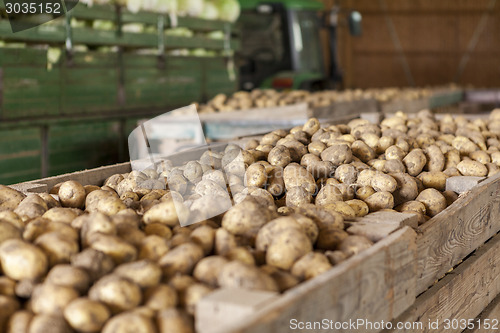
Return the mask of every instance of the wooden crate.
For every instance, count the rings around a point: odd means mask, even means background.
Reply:
[[[438,320],[442,323],[446,319],[472,319],[479,315],[500,292],[499,258],[497,254],[500,249],[500,197],[500,174],[484,181],[464,194],[448,208],[416,229],[416,233],[410,228],[403,225],[366,251],[334,267],[328,272],[312,280],[306,282],[270,300],[251,313],[241,317],[231,314],[224,315],[227,326],[220,326],[219,332],[287,332],[291,330],[292,319],[302,322],[312,322],[326,319],[335,323],[361,319],[371,322],[422,322],[422,330],[408,330],[408,332],[443,332],[442,328],[435,330],[427,328],[428,322]],[[100,184],[112,174],[130,172],[130,163],[116,165],[19,184],[14,187],[25,192],[43,192],[62,181],[73,179],[85,184]],[[334,330],[340,332],[380,332],[380,327],[352,330],[348,328]],[[385,332],[404,332],[400,329]],[[450,332],[462,332],[458,329]]]
[[[372,99],[363,99],[359,100],[349,101],[336,102],[324,107],[314,108],[309,111],[309,117],[315,117],[319,119],[327,119],[340,118],[348,116],[357,117],[364,113],[370,113],[378,111],[378,106],[376,100]]]

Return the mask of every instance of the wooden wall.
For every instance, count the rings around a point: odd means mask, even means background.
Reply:
[[[339,34],[339,55],[344,75],[344,87],[349,88],[355,87],[364,88],[370,87],[439,85],[455,82],[461,85],[473,85],[479,87],[500,86],[500,0],[323,0],[327,8],[335,4],[340,5],[344,13],[351,9],[359,10],[363,18],[363,36],[353,37],[348,34],[346,20],[342,21]],[[468,52],[475,34],[477,44]]]

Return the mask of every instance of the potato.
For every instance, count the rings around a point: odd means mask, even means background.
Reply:
[[[194,326],[191,319],[187,315],[186,313],[180,310],[176,309],[167,309],[159,311],[157,316],[158,330],[159,333],[194,333]]]
[[[311,244],[315,244],[316,241],[318,236],[319,231],[318,227],[314,221],[312,219],[300,214],[292,214],[290,217],[294,219],[300,227],[303,232],[304,232],[311,242]]]
[[[194,269],[193,276],[198,280],[204,283],[209,286],[214,287],[218,286],[217,281],[218,275],[223,266],[229,261],[221,256],[210,256],[200,260],[197,264]],[[231,251],[226,252],[231,254]]]
[[[255,244],[255,248],[260,251],[266,251],[272,242],[275,237],[280,233],[286,230],[291,229],[295,229],[299,231],[303,230],[295,218],[289,216],[287,217],[280,217],[273,220],[266,224],[260,229],[256,238]]]
[[[386,149],[384,155],[386,160],[391,160],[393,159],[402,161],[406,155],[405,151],[403,149],[396,145],[392,145]]]
[[[370,186],[361,186],[356,189],[356,197],[361,200],[364,200],[371,195],[375,193],[375,190]]]
[[[303,255],[311,251],[312,251],[312,245],[308,238],[302,231],[292,228],[283,231],[277,234],[273,239],[267,250],[266,257],[266,263],[269,265],[286,270],[290,269],[294,262]]]
[[[313,154],[317,156],[320,156],[322,152],[326,149],[326,145],[323,143],[319,141],[314,141],[310,143],[307,148],[308,148],[309,153]]]
[[[61,207],[61,203],[57,200],[54,197],[54,196],[48,193],[38,193],[38,195],[46,204],[49,210],[55,207]]]
[[[267,181],[267,176],[265,168],[262,164],[257,163],[253,163],[255,164],[250,165],[246,171],[245,174],[245,179],[244,183],[246,186],[259,187],[264,187]]]
[[[434,188],[440,191],[444,191],[446,187],[446,180],[448,177],[446,174],[440,171],[433,171],[429,172],[422,172],[418,177],[426,188]]]
[[[312,201],[312,195],[305,188],[298,186],[294,187],[291,187],[287,189],[286,198],[286,205],[290,207],[293,207],[298,206],[302,204],[309,203]]]
[[[372,179],[370,184],[373,189],[378,192],[391,192],[391,193],[395,191],[397,187],[397,182],[392,176],[379,172],[377,173],[376,173]]]
[[[168,308],[174,308],[178,303],[178,298],[176,290],[172,287],[168,285],[164,284],[161,284],[148,288],[147,288],[144,294],[145,302],[144,300],[144,305],[153,310],[158,311]]]
[[[413,212],[422,215],[426,215],[426,210],[425,206],[422,202],[414,200],[415,201],[408,201],[403,203],[395,208],[398,212]]]
[[[65,307],[73,300],[79,296],[77,291],[70,287],[60,286],[48,283],[44,283],[35,287],[31,299],[31,308],[35,314],[62,315]]]
[[[53,333],[70,333],[71,329],[70,328],[62,316],[51,315],[45,314],[36,315],[31,319],[29,327],[29,333],[44,333],[48,332]]]
[[[345,202],[347,204],[352,208],[355,214],[355,217],[362,217],[368,214],[369,212],[369,208],[367,204],[364,201],[356,199],[352,199]]]
[[[341,229],[331,227],[329,228],[320,228],[318,238],[316,245],[317,249],[328,250],[332,250],[336,249],[340,242],[348,236],[346,232]]]
[[[55,285],[72,288],[79,292],[80,294],[84,294],[88,289],[90,284],[90,280],[89,276],[85,270],[66,264],[60,264],[53,267],[49,272],[44,282]]]
[[[102,328],[111,315],[107,307],[100,302],[91,300],[87,298],[78,298],[71,301],[64,310],[64,317],[72,328],[80,332],[100,332]]]
[[[343,252],[338,250],[334,251],[326,251],[325,254],[332,266],[333,265],[337,265],[347,259],[347,255]]]
[[[201,299],[213,291],[210,288],[200,283],[196,283],[191,285],[185,290],[184,297],[184,302],[186,311],[191,315],[195,315],[195,311],[196,305]]]
[[[292,159],[290,151],[286,146],[280,145],[275,146],[277,147],[272,148],[268,155],[267,159],[271,165],[280,167],[284,168],[286,166],[291,163]]]
[[[90,193],[86,196],[85,203],[85,209],[90,212],[95,212],[98,210],[98,206],[99,202],[104,201],[105,199],[114,197],[112,193],[108,191],[100,190],[95,190]]]
[[[12,211],[0,211],[0,221],[9,223],[13,226],[22,231],[24,229],[25,225],[21,218],[17,214]]]
[[[421,202],[425,205],[427,215],[433,217],[446,208],[447,202],[446,204],[446,199],[442,194],[442,193],[435,189],[431,188],[423,190],[417,197],[416,200]]]
[[[224,265],[218,275],[218,285],[223,288],[239,288],[253,290],[275,291],[279,290],[274,280],[256,267],[237,261],[233,261]]]
[[[344,220],[341,214],[333,212],[329,212],[324,209],[311,204],[308,205],[302,205],[296,209],[296,213],[303,215],[313,220],[316,224],[319,230],[333,228],[344,229]]]
[[[91,300],[98,301],[104,303],[110,310],[114,314],[135,308],[142,302],[142,296],[140,288],[138,285],[127,279],[114,274],[107,275],[98,280],[90,289],[88,295]]]
[[[115,268],[113,273],[117,275],[128,279],[136,284],[142,288],[151,287],[156,285],[161,281],[162,272],[160,268],[156,263],[146,260],[137,261],[123,264]]]
[[[0,295],[0,327],[3,333],[5,328],[7,322],[8,322],[10,316],[14,314],[20,307],[20,305],[16,298],[3,295]]]
[[[404,163],[408,173],[412,176],[417,176],[422,170],[426,164],[427,163],[427,159],[422,149],[414,149],[408,153],[403,159],[403,163]]]
[[[345,202],[341,201],[336,201],[338,202],[333,202],[323,206],[321,207],[329,212],[338,213],[342,215],[344,219],[353,219],[357,216],[353,208]]]
[[[9,239],[21,239],[22,235],[21,230],[9,222],[3,221],[0,218],[0,244]]]
[[[88,248],[77,254],[71,258],[71,265],[82,269],[86,271],[89,275],[92,281],[96,280],[105,275],[109,273],[113,269],[115,265],[111,257],[104,253],[100,251],[90,248]]]
[[[277,142],[277,146],[282,145],[288,148],[290,152],[291,160],[294,162],[300,162],[302,156],[306,154],[308,150],[306,146],[302,143],[294,139],[284,139],[286,138],[282,139]]]
[[[158,262],[161,267],[163,271],[164,276],[169,277],[179,273],[184,274],[191,274],[194,267],[203,257],[203,249],[199,245],[192,243],[185,243],[176,247],[165,254]]]
[[[101,251],[105,253],[111,257],[116,264],[134,261],[137,257],[137,252],[136,248],[119,237],[114,235],[108,235],[100,233],[95,233],[90,236],[89,241],[90,247],[96,250]]]
[[[248,197],[228,210],[222,219],[222,227],[234,235],[244,237],[250,239],[254,239],[256,236],[261,226],[268,222],[271,218],[271,213],[260,205],[259,205],[255,199]]]
[[[2,185],[0,185],[0,212],[8,210],[13,211],[21,202],[25,197],[25,195],[18,191],[6,186]]]
[[[348,258],[363,251],[367,249],[374,244],[367,238],[363,236],[359,235],[350,235],[343,240],[342,240],[338,248],[341,251],[345,253]]]
[[[462,136],[458,135],[453,139],[452,146],[456,149],[462,154],[468,154],[473,152],[480,149],[479,148],[474,142],[472,142],[469,138]]]
[[[155,331],[155,327],[151,319],[145,316],[130,311],[114,316],[106,322],[102,330],[102,333],[116,333],[120,332],[141,333],[147,333]]]
[[[342,164],[347,164],[352,161],[353,153],[350,148],[348,144],[338,144],[331,146],[324,150],[320,155],[322,160],[332,162],[334,166],[338,166]]]
[[[16,280],[20,280],[27,279],[36,280],[45,275],[48,267],[48,261],[46,255],[37,247],[31,244],[25,242],[19,239],[10,239],[3,242],[0,246],[0,262],[4,274],[10,278]]]
[[[185,206],[180,203],[175,204],[174,200],[167,200],[155,205],[145,213],[143,217],[144,223],[148,224],[153,223],[162,223],[170,227],[173,227],[179,224],[180,221],[186,221],[189,216],[189,211]]]
[[[321,161],[312,161],[306,168],[309,173],[311,173],[315,179],[332,177],[334,175],[335,169],[334,164],[328,161],[323,161],[319,160]]]
[[[287,190],[291,188],[300,186],[304,188],[308,193],[313,194],[316,192],[316,185],[315,180],[311,173],[309,172],[303,167],[296,163],[292,163],[285,167],[284,172],[283,179],[284,177],[284,183]]]
[[[46,203],[36,194],[30,194],[24,198],[14,210],[14,214],[15,213],[22,218],[23,222],[26,222],[37,217],[41,216],[46,212],[48,208]]]
[[[237,247],[235,236],[223,228],[220,228],[216,230],[215,237],[215,253],[219,255],[224,255],[228,252],[233,248]]]
[[[204,251],[204,255],[207,255],[211,253],[214,247],[215,241],[215,229],[209,226],[205,225],[197,228],[191,233],[190,237],[193,243],[200,245]]]
[[[25,310],[19,310],[10,316],[5,332],[8,333],[16,333],[20,332],[24,333],[28,332],[29,328],[30,322],[34,315],[30,312]]]
[[[351,146],[352,152],[352,154],[360,159],[361,161],[366,162],[375,158],[376,154],[374,150],[364,142],[360,140],[358,140],[353,142]],[[347,161],[344,163],[348,163],[351,161]]]
[[[71,239],[68,239],[58,232],[54,231],[55,232],[47,232],[40,236],[35,240],[35,244],[44,251],[47,256],[49,262],[49,266],[53,266],[57,264],[64,263],[69,263],[72,256],[78,253],[79,249],[79,246],[77,242]]]
[[[79,182],[73,181],[67,181],[62,183],[59,189],[58,193],[59,199],[63,207],[78,208],[83,208],[85,203],[86,196],[86,192],[83,186]]]
[[[457,168],[462,175],[465,176],[471,176],[484,177],[488,175],[488,171],[487,167],[483,164],[477,161],[471,160],[462,160],[457,166]]]
[[[276,197],[280,196],[284,193],[285,189],[284,179],[283,178],[284,172],[283,168],[279,167],[276,167],[271,170],[268,175],[269,178],[268,181],[267,191],[272,195]]]
[[[248,248],[244,247],[237,247],[230,250],[230,251],[226,253],[226,257],[231,261],[233,261],[237,260],[245,263],[250,265],[254,265],[256,264],[254,256],[252,254]]]
[[[371,182],[377,173],[375,170],[367,169],[360,172],[359,172],[356,183],[361,186],[371,186]]]
[[[78,212],[75,210],[70,208],[54,207],[45,212],[42,216],[43,217],[52,221],[65,223],[67,224],[71,224],[71,223],[75,218],[79,216]]]
[[[347,164],[343,164],[338,167],[335,171],[335,178],[342,182],[342,183],[350,185],[355,183],[357,179],[358,175],[358,172],[356,168],[352,165]]]
[[[301,280],[308,280],[317,276],[329,270],[332,266],[327,258],[324,254],[315,252],[310,252],[299,259],[295,263],[291,269],[291,273],[296,277]]]
[[[452,191],[448,190],[442,192],[443,196],[446,198],[447,206],[450,206],[455,201],[458,199],[458,194]]]
[[[377,211],[383,209],[392,209],[394,206],[394,198],[390,192],[386,192],[382,191],[381,192],[377,192],[371,195],[365,199],[364,200],[367,204],[371,212]]]
[[[320,129],[320,123],[318,119],[316,118],[310,118],[304,125],[302,129],[305,132],[310,136],[311,136],[317,131]]]

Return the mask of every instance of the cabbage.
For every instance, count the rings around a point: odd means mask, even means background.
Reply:
[[[47,70],[52,70],[53,65],[57,63],[58,62],[60,58],[62,53],[60,48],[49,47],[47,51]]]
[[[241,9],[238,0],[213,0],[214,3],[218,10],[219,14],[219,19],[234,22],[237,20],[240,14]]]
[[[142,6],[142,0],[127,0],[126,8],[132,13],[138,13]]]
[[[177,27],[179,28],[174,28],[166,29],[165,31],[165,35],[169,36],[186,37],[193,37],[194,33],[190,29],[183,27]]]
[[[113,21],[105,20],[95,20],[92,25],[93,29],[100,30],[114,30],[115,26]]]
[[[182,16],[183,15],[194,16],[196,17],[201,15],[203,11],[204,5],[205,0],[182,0],[178,2],[178,14]]]
[[[125,24],[122,26],[122,30],[123,32],[132,33],[140,33],[144,32],[145,28],[144,29],[144,24],[136,23],[127,23],[129,24]]]
[[[213,31],[206,34],[207,38],[221,40],[225,39],[225,34],[224,32],[219,30],[220,31]]]
[[[142,0],[142,10],[149,11],[155,11],[157,7],[158,3],[158,0]]]
[[[219,18],[219,14],[218,9],[213,2],[209,1],[204,2],[204,6],[202,14],[200,16],[201,18],[209,20],[216,20]]]
[[[155,11],[166,14],[166,13],[173,14],[177,13],[178,9],[178,0],[158,0],[157,7]],[[185,0],[179,0],[181,2]]]

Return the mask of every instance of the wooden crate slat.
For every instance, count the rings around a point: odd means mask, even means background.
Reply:
[[[393,322],[422,322],[422,329],[396,329],[383,331],[384,333],[425,332],[434,332],[438,333],[445,332],[455,333],[462,332],[466,327],[462,328],[459,326],[454,328],[444,329],[444,320],[463,319],[474,319],[500,292],[500,249],[500,235],[496,235],[450,273],[424,293],[418,297],[414,305],[399,317]],[[433,322],[439,320],[439,328],[433,330],[429,326],[429,321]],[[497,330],[488,330],[492,332]]]
[[[458,199],[455,203],[420,227],[420,232],[417,240],[418,252],[418,274],[417,289],[418,293],[422,293],[449,270],[500,230],[500,174],[485,181],[468,193]]]
[[[500,329],[500,295],[498,295],[481,313],[479,316],[474,319],[475,324],[473,328],[467,329],[462,333],[489,333],[493,330]],[[485,326],[485,322],[489,324],[489,326]],[[492,324],[496,326],[494,328]]]
[[[231,327],[221,328],[221,332],[256,333],[271,333],[289,330],[291,318],[300,321],[320,321],[324,318],[335,321],[347,321],[359,318],[373,321],[388,320],[401,313],[415,301],[415,249],[414,245],[415,233],[411,228],[405,227],[363,252],[327,272],[284,293],[277,301],[262,307],[259,311],[242,322],[235,324]],[[361,330],[358,332],[376,332],[376,330]],[[335,330],[340,333],[348,330]]]

